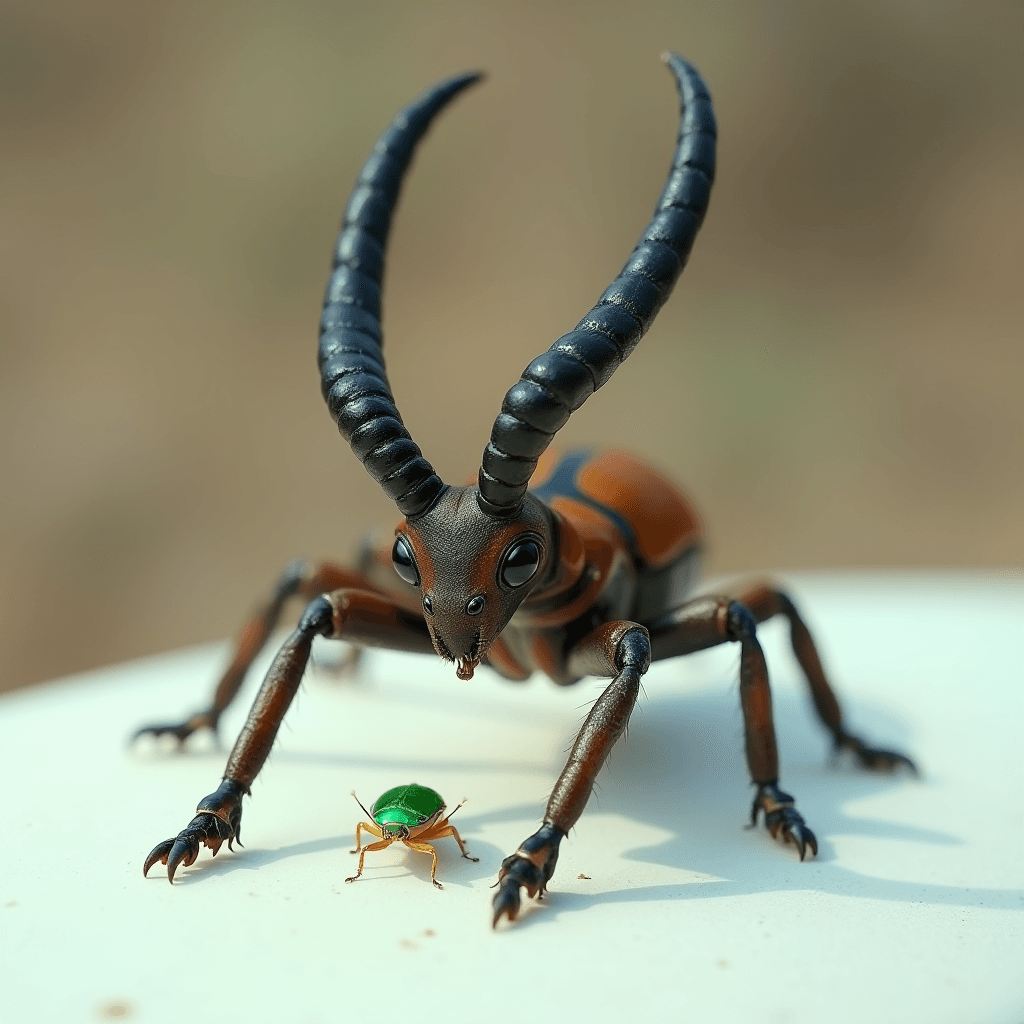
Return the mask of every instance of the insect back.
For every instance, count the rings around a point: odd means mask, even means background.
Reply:
[[[440,794],[430,788],[414,784],[410,784],[392,788],[380,796],[372,806],[371,813],[374,822],[380,827],[385,838],[404,839],[433,824],[443,813],[446,806]]]

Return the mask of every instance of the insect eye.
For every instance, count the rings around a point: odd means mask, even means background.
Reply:
[[[392,554],[393,564],[396,572],[403,580],[412,585],[418,586],[420,582],[412,552],[407,541],[402,537],[398,537],[395,542]]]
[[[466,613],[472,616],[478,615],[483,611],[486,601],[482,595],[477,595],[467,602],[465,609]]]
[[[539,567],[540,557],[540,551],[536,542],[531,539],[515,544],[506,555],[500,571],[501,581],[506,585],[513,588],[522,586],[533,577]]]

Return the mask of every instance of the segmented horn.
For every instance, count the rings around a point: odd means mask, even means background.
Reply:
[[[323,395],[339,429],[367,470],[409,518],[428,511],[445,487],[404,426],[390,391],[382,355],[381,294],[386,239],[401,185],[415,148],[436,115],[453,97],[480,78],[480,73],[467,73],[439,82],[401,111],[380,137],[362,169],[346,207],[334,253],[333,272],[327,286],[321,320],[319,356]]]
[[[479,477],[478,503],[486,514],[497,517],[513,514],[520,506],[538,460],[558,430],[595,390],[605,384],[650,326],[683,269],[708,206],[715,165],[716,127],[710,96],[698,72],[678,55],[669,53],[662,56],[676,78],[681,102],[680,130],[672,166],[651,221],[622,270],[579,324],[527,367],[518,383],[508,391],[484,452]]]

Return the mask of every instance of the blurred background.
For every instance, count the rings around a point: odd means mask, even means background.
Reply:
[[[349,558],[369,525],[391,529],[398,514],[337,435],[319,395],[315,355],[318,315],[339,215],[360,165],[393,113],[428,83],[461,69],[483,67],[489,76],[441,118],[420,151],[392,229],[385,297],[386,350],[395,398],[414,437],[446,480],[473,475],[502,396],[526,364],[578,321],[619,269],[651,213],[673,151],[678,101],[658,53],[675,48],[701,68],[714,96],[720,131],[719,172],[709,214],[684,277],[651,332],[609,385],[572,418],[558,442],[634,447],[685,484],[707,518],[711,573],[862,566],[989,567],[1019,573],[1024,499],[1023,345],[1024,6],[917,3],[746,4],[508,2],[434,3],[2,3],[0,20],[0,689],[231,633],[293,556]]]

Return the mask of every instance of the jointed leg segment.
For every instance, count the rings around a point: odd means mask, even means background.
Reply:
[[[357,880],[361,876],[366,852],[374,852],[381,851],[389,847],[398,840],[391,838],[387,838],[360,848],[357,845],[357,850],[350,851],[360,853],[356,874],[345,879],[346,883],[351,883]]]
[[[765,815],[766,826],[774,837],[795,843],[802,860],[807,849],[817,853],[816,839],[795,808],[795,801],[778,787],[779,766],[766,661],[757,638],[755,616],[742,603],[720,598],[699,598],[645,626],[628,622],[607,623],[582,639],[569,654],[570,673],[615,675],[612,681],[595,704],[582,727],[549,800],[542,827],[502,863],[494,905],[494,925],[504,916],[513,921],[520,909],[520,887],[532,897],[543,892],[554,871],[560,842],[578,819],[590,795],[597,774],[628,721],[639,691],[640,680],[653,659],[678,656],[731,641],[741,644],[740,691],[748,766],[757,788],[751,816]]]
[[[431,873],[431,881],[436,888],[443,889],[442,884],[436,880],[437,854],[430,842],[449,836],[455,838],[463,858],[476,862],[480,859],[470,855],[456,828],[449,824],[449,815],[424,832],[420,833],[414,838],[401,839],[395,838],[385,838],[378,842],[360,848],[359,843],[360,829],[364,829],[374,835],[384,835],[379,827],[363,821],[357,825],[356,839],[357,847],[352,853],[360,852],[356,875],[344,879],[348,884],[355,881],[362,875],[365,852],[374,852],[386,849],[395,842],[403,842],[405,846],[418,852],[429,854],[432,858]]]
[[[250,668],[279,622],[284,608],[290,597],[302,597],[309,600],[342,588],[377,589],[365,573],[327,562],[315,566],[303,560],[297,560],[288,565],[278,580],[269,599],[244,626],[239,636],[232,661],[219,680],[210,704],[181,722],[145,725],[136,731],[133,740],[145,735],[173,735],[181,745],[192,733],[207,727],[216,735],[220,717],[237,695]]]
[[[779,763],[767,666],[756,632],[755,616],[745,604],[725,598],[703,597],[690,602],[652,622],[649,626],[655,660],[690,653],[729,641],[739,642],[741,646],[740,673],[740,697],[744,723],[746,755],[751,778],[757,787],[752,809],[752,822],[763,812],[766,826],[774,838],[791,842],[796,846],[802,861],[808,848],[817,854],[817,840],[795,808],[795,800],[779,788]]]
[[[242,808],[241,802],[268,757],[284,717],[300,685],[316,635],[375,643],[375,645],[425,653],[433,649],[423,619],[417,618],[380,595],[366,591],[342,590],[314,599],[305,610],[297,627],[276,655],[227,762],[221,787],[198,804],[196,817],[176,838],[157,845],[145,861],[144,874],[158,861],[167,865],[169,881],[181,863],[192,864],[202,843],[216,852],[226,839],[229,843],[238,836]]]
[[[873,770],[894,770],[900,767],[906,768],[914,775],[918,774],[916,766],[908,757],[895,751],[867,746],[863,741],[845,730],[840,705],[828,681],[811,634],[792,601],[784,591],[761,584],[741,594],[740,599],[751,611],[759,623],[778,615],[784,615],[789,622],[791,643],[796,658],[806,678],[818,717],[832,735],[836,754],[846,749],[853,753],[862,767]]]
[[[530,898],[543,893],[557,863],[559,844],[581,815],[593,788],[594,782],[612,747],[624,730],[639,693],[640,679],[649,667],[651,659],[650,645],[646,628],[632,622],[613,622],[600,627],[579,642],[570,654],[569,667],[573,675],[585,673],[615,676],[589,713],[575,741],[566,764],[550,796],[542,827],[502,863],[498,878],[498,892],[493,901],[493,923],[495,927],[502,917],[515,920],[521,904],[520,888],[524,886]]]

